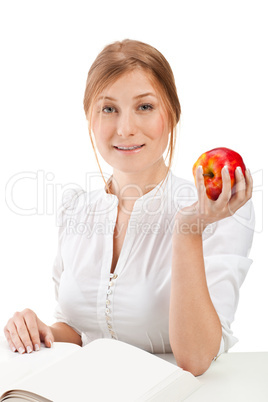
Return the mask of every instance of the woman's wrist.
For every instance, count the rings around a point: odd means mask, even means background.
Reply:
[[[193,213],[189,214],[189,212],[185,213],[185,211],[180,211],[177,215],[175,221],[174,227],[173,228],[173,232],[174,236],[179,235],[185,236],[186,235],[191,237],[196,236],[202,236],[203,231],[207,227],[208,223],[203,219],[193,212]]]
[[[194,258],[199,260],[199,259],[203,261],[203,244],[202,233],[194,233],[186,231],[185,232],[181,231],[177,232],[174,231],[172,239],[173,256],[177,255],[177,258],[183,259],[188,259],[190,254]]]

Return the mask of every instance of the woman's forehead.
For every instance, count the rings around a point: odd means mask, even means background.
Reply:
[[[98,94],[98,98],[100,96],[110,94],[108,93],[118,90],[126,89],[126,85],[130,88],[134,89],[137,93],[141,90],[145,93],[150,93],[158,97],[160,97],[159,89],[160,85],[157,85],[156,79],[151,74],[147,72],[142,69],[134,69],[136,70],[129,71],[124,73],[112,81],[108,83],[104,88],[102,88]]]

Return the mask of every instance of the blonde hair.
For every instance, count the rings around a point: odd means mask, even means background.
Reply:
[[[180,119],[181,109],[177,93],[174,76],[171,68],[168,62],[162,54],[155,48],[145,43],[135,40],[126,39],[122,41],[117,41],[106,46],[99,54],[91,66],[87,78],[83,104],[85,113],[89,124],[89,132],[91,141],[98,165],[100,170],[108,192],[110,193],[109,187],[103,175],[98,159],[91,133],[91,122],[93,105],[98,96],[108,85],[112,85],[116,80],[124,74],[132,71],[137,68],[143,69],[153,86],[158,92],[163,102],[167,112],[170,128],[170,137],[168,151],[169,156],[168,169],[168,173],[172,164],[175,150],[177,133],[176,126]]]

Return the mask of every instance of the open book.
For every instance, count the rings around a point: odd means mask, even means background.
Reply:
[[[34,401],[47,402],[89,401],[100,402],[106,401],[127,402],[149,401],[160,402],[166,401],[173,402],[183,401],[200,386],[200,381],[190,373],[159,357],[133,346],[117,340],[109,339],[99,339],[91,342],[82,348],[73,344],[56,342],[51,349],[42,346],[40,351],[21,355],[11,352],[8,347],[0,349],[0,401]]]

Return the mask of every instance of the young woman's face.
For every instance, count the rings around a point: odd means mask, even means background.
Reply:
[[[139,172],[149,169],[154,169],[164,164],[163,155],[168,143],[169,132],[168,119],[167,113],[160,99],[159,95],[153,87],[147,77],[146,73],[141,70],[137,69],[122,76],[110,86],[105,89],[99,96],[93,107],[92,122],[92,129],[98,150],[105,161],[115,169],[124,172]],[[128,149],[122,151],[118,147],[130,148],[128,147],[141,146],[140,148],[132,150]]]

